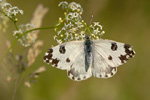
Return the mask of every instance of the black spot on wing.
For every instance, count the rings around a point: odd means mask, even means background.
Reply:
[[[52,54],[48,54],[46,57],[50,60],[51,60],[53,55]]]
[[[48,52],[51,54],[53,51],[52,47],[51,50],[50,48]]]
[[[70,67],[71,69],[67,71],[67,73],[68,77],[72,79],[72,80],[79,81],[83,80],[85,78],[86,80],[86,76],[82,77],[81,77],[79,72],[77,70],[76,71],[74,67],[73,69],[71,65]]]
[[[114,74],[112,71],[111,73],[112,77]]]
[[[117,69],[116,67],[111,67],[111,69],[110,73],[112,76],[116,73]]]
[[[120,59],[122,63],[124,63],[129,59],[125,56],[127,55],[122,55],[118,58]]]
[[[127,54],[123,55],[120,55],[119,58],[123,64],[124,63],[128,60],[129,57],[134,57],[135,53],[131,47],[130,45],[126,44],[124,44],[125,53]]]
[[[65,54],[66,50],[64,45],[61,45],[59,49],[59,51],[61,54]]]
[[[71,73],[73,76],[73,71],[75,70],[70,69],[72,70],[68,70],[67,73],[69,77]],[[69,67],[72,68],[72,65]]]
[[[99,76],[100,77],[102,77],[101,73]]]
[[[72,79],[73,80],[76,78],[73,76]]]
[[[59,60],[56,58],[57,59],[52,59],[52,66],[53,64],[56,68],[58,65]]]
[[[112,56],[109,56],[108,59],[111,60],[112,60]]]
[[[106,73],[105,77],[107,78],[108,76]]]
[[[67,57],[66,62],[69,63],[70,61],[69,57],[68,59]]]
[[[70,77],[71,71],[70,69],[67,73],[68,77],[69,75]]]
[[[83,79],[86,79],[86,76],[84,76]]]
[[[67,72],[67,73],[69,77],[73,80],[75,79],[74,70],[73,71],[72,69]]]
[[[133,57],[135,54],[130,45],[126,44],[124,44],[124,48],[125,48],[126,55],[130,55],[128,56]]]
[[[105,74],[104,78],[108,78],[113,76],[117,71],[117,68],[115,67],[110,67],[109,65],[109,67],[105,73]]]
[[[53,53],[52,55],[53,51],[53,49],[52,48],[50,49],[49,50],[47,53],[48,54],[44,56],[43,60],[47,63],[49,63],[49,60],[52,60]]]
[[[82,79],[79,77],[78,77],[77,81],[78,79],[78,81]]]
[[[113,51],[117,50],[117,43],[113,42],[111,44],[111,48]]]

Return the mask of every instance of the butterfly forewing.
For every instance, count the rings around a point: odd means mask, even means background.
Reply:
[[[45,54],[44,59],[43,57],[44,62],[48,63],[46,64],[51,64],[52,66],[63,70],[67,70],[71,68],[70,67],[76,58],[78,52],[79,52],[83,49],[83,45],[84,41],[70,41],[72,42],[67,42],[63,44],[56,46],[48,50]]]
[[[117,66],[124,64],[122,63],[126,63],[126,61],[130,58],[128,57],[133,57],[134,55],[135,54],[130,45],[129,45],[122,43],[110,40],[105,40],[102,39],[98,40],[94,40],[93,43],[93,71],[92,71],[94,76],[98,77],[107,78],[112,76],[117,72],[117,68],[115,67],[119,67]]]

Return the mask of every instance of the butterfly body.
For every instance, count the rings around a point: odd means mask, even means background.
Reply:
[[[85,67],[86,73],[88,70],[88,68],[92,66],[92,42],[87,35],[84,45],[85,59]]]
[[[88,36],[85,40],[86,41],[72,41],[64,43],[60,45],[58,45],[50,49],[49,50],[49,51],[45,53],[45,55],[43,59],[47,64],[51,64],[52,66],[63,70],[67,70],[67,74],[70,79],[77,81],[79,81],[87,79],[93,75],[98,78],[108,78],[113,76],[117,71],[117,67],[127,62],[128,59],[134,57],[135,53],[131,46],[123,43],[105,39],[94,40],[90,40]]]

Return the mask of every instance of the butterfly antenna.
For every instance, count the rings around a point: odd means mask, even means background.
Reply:
[[[93,19],[93,15],[92,14],[91,19],[89,25],[91,24]]]

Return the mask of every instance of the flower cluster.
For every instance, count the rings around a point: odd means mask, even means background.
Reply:
[[[34,28],[34,25],[30,24],[26,24],[24,25],[20,25],[18,30],[15,30],[13,33],[14,37],[15,35],[16,37],[21,44],[26,47],[30,46],[33,42],[34,43],[37,37],[37,34],[33,34],[34,31],[30,32],[27,34],[23,35],[23,33],[30,30]]]
[[[65,10],[64,14],[65,18],[63,20],[60,16],[58,23],[56,24],[57,28],[55,28],[55,30],[57,33],[58,34],[54,36],[54,40],[56,40],[58,44],[60,44],[67,41],[76,40],[81,40],[85,37],[85,33],[84,28],[86,24],[82,19],[81,14],[82,16],[83,9],[80,4],[78,4],[74,2],[72,2],[68,4],[69,3],[64,1],[62,2],[57,6],[63,6],[61,7]],[[60,29],[59,26],[62,26]]]
[[[9,3],[5,2],[5,0],[0,0],[0,29],[5,32],[7,27],[7,23],[9,19],[8,19],[9,17],[12,21],[16,21],[16,15],[19,13],[23,15],[23,10],[20,10],[18,7],[14,6],[14,7]]]
[[[24,25],[20,25],[18,30],[15,30],[13,33],[14,37],[15,35],[16,37],[21,44],[25,47],[27,47],[34,43],[38,36],[39,31],[38,30],[36,31],[32,31],[26,34],[23,34],[26,32],[35,28],[37,28],[41,26],[42,22],[42,20],[45,15],[48,11],[48,8],[43,7],[43,5],[38,5],[38,6],[35,11],[31,20],[30,23]]]
[[[5,15],[9,16],[11,18],[15,17],[18,13],[22,14],[23,16],[23,10],[21,10],[16,6],[13,7],[10,3],[5,2],[4,0],[0,0],[0,8],[1,12],[5,13]]]
[[[60,16],[58,23],[57,22],[55,30],[57,33],[58,34],[54,35],[54,40],[56,40],[58,44],[60,44],[67,41],[76,40],[83,40],[85,37],[85,33],[87,30],[90,34],[90,39],[97,39],[101,38],[101,36],[106,32],[102,31],[102,26],[98,23],[100,22],[93,22],[94,25],[92,25],[88,26],[84,21],[81,16],[83,12],[83,9],[80,4],[73,2],[69,3],[65,1],[61,1],[63,2],[60,2],[58,6],[62,6],[62,9],[65,10],[64,14],[65,18],[63,20]]]
[[[93,22],[93,23],[90,27],[89,29],[91,30],[91,34],[90,38],[93,39],[100,39],[101,37],[101,36],[106,32],[101,29],[103,29],[102,25],[99,24],[99,22]],[[94,24],[94,25],[93,26],[93,24]]]

